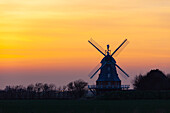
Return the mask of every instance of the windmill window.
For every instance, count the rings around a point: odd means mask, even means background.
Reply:
[[[109,79],[111,74],[109,72],[108,77]]]
[[[108,67],[108,71],[110,71],[110,67]]]

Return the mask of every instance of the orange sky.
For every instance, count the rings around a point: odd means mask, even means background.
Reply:
[[[90,71],[99,63],[103,56],[98,52],[87,42],[91,37],[105,49],[108,42],[113,50],[126,38],[130,41],[129,45],[115,58],[118,63],[131,77],[131,79],[127,81],[131,82],[131,80],[136,74],[145,73],[152,69],[158,68],[162,70],[166,73],[170,73],[169,69],[170,65],[170,1],[166,0],[109,0],[105,1],[101,0],[36,0],[0,0],[0,71],[1,87],[12,84],[24,84],[27,80],[26,84],[37,82],[55,82],[62,85],[65,84],[71,80],[75,80],[81,78],[90,82],[92,81],[87,76]],[[31,78],[27,81],[28,76]],[[18,79],[22,77],[22,81]],[[96,78],[93,79],[92,82],[94,82]],[[38,77],[42,78],[44,79],[38,79]],[[12,75],[15,78],[11,78]]]

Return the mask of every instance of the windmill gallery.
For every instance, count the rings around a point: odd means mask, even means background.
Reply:
[[[112,53],[111,54],[111,50],[109,50],[110,45],[107,45],[107,50],[105,50],[98,44],[92,39],[88,40],[88,42],[100,52],[105,57],[100,61],[101,65],[98,69],[94,68],[97,70],[91,72],[89,75],[90,79],[92,79],[98,72],[100,69],[100,73],[97,80],[96,81],[96,85],[89,85],[88,87],[93,94],[98,95],[106,92],[118,90],[129,90],[127,89],[131,86],[127,85],[121,85],[121,80],[119,78],[116,67],[122,71],[126,77],[130,77],[129,76],[121,67],[117,65],[115,59],[114,60],[113,56],[118,50],[122,48],[122,47],[127,41],[127,39],[125,39],[121,45]]]

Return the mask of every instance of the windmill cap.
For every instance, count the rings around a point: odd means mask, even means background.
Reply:
[[[108,50],[110,46],[110,45],[108,43],[107,48]]]

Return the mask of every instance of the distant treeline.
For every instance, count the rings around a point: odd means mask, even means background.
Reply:
[[[57,87],[53,84],[47,84],[39,83],[28,85],[27,87],[21,86],[23,85],[11,86],[6,86],[6,88],[5,89],[0,91],[0,99],[71,99],[80,98],[84,96],[86,94],[87,90],[87,83],[85,81],[81,80],[77,80],[73,82],[71,82],[67,85],[62,87],[56,88]]]
[[[163,73],[163,72],[158,69],[154,70],[152,70],[145,75],[140,75],[135,77],[133,84],[135,90],[170,90],[170,74],[167,74],[167,75]]]
[[[0,99],[78,99],[83,97],[87,97],[88,88],[87,87],[88,83],[82,80],[78,80],[71,82],[66,85],[62,87],[58,87],[58,89],[54,84],[38,83],[29,85],[25,87],[21,85],[15,86],[6,86],[6,88],[5,89],[0,91]],[[170,74],[166,75],[161,71],[157,69],[156,70],[152,70],[145,75],[142,75],[136,76],[133,82],[134,90],[124,91],[118,91],[106,92],[101,95],[98,95],[96,98],[94,95],[94,98],[101,99],[170,99]]]

